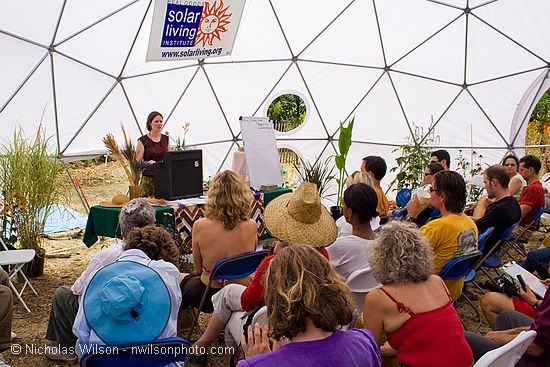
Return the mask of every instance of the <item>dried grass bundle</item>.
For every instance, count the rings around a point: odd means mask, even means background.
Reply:
[[[120,149],[113,135],[108,133],[103,139],[104,144],[109,151],[117,160],[122,166],[131,184],[135,185],[133,178],[132,172],[130,167],[131,165],[130,163],[123,154]]]

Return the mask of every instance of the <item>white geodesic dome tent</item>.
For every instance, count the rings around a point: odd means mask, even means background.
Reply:
[[[304,124],[292,132],[276,134],[279,147],[290,148],[307,160],[333,154],[340,120],[357,117],[347,170],[357,169],[363,156],[374,154],[387,158],[390,167],[396,154],[391,151],[417,128],[425,135],[433,119],[440,147],[450,150],[454,157],[459,149],[481,153],[486,163],[496,163],[509,149],[521,154],[525,139],[526,121],[539,98],[549,86],[550,56],[550,2],[546,0],[340,0],[247,0],[232,55],[196,61],[144,62],[151,27],[153,2],[149,0],[49,0],[5,1],[0,2],[0,129],[2,139],[8,139],[19,125],[31,136],[41,124],[52,138],[52,150],[64,157],[77,157],[105,152],[101,139],[108,132],[121,139],[120,123],[135,140],[145,131],[145,118],[152,109],[162,111],[170,136],[181,136],[183,121],[191,121],[188,144],[204,149],[205,177],[231,165],[232,152],[241,144],[238,116],[265,116],[270,101],[287,91],[298,94],[305,100],[308,111]]]

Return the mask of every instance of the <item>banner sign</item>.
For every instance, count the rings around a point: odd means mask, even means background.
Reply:
[[[210,57],[230,55],[232,50],[244,8],[245,0],[156,0],[154,9],[153,18],[146,60],[151,61],[183,60],[188,59],[202,59]]]

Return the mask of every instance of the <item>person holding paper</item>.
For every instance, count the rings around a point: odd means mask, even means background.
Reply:
[[[515,366],[548,366],[548,361],[550,361],[550,291],[547,290],[542,300],[538,300],[527,285],[526,291],[520,289],[521,297],[534,305],[536,312],[532,318],[513,310],[508,310],[501,313],[490,326],[495,330],[488,333],[484,336],[471,332],[465,330],[465,337],[472,351],[476,361],[487,352],[507,343],[514,339],[521,331],[530,330],[536,331],[537,335],[525,352],[522,358],[517,362]],[[550,286],[550,279],[542,282]]]

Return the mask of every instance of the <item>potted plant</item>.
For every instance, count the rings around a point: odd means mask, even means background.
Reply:
[[[341,216],[341,210],[344,187],[346,181],[345,176],[345,169],[347,157],[352,141],[352,133],[355,117],[353,117],[348,122],[347,126],[344,128],[344,123],[340,120],[340,132],[338,142],[338,155],[335,156],[335,164],[339,172],[338,178],[336,178],[338,188],[336,206],[331,207],[331,212],[335,220]]]
[[[302,169],[294,164],[295,169],[297,170],[301,180],[304,182],[316,183],[320,197],[325,197],[325,194],[329,186],[330,182],[334,177],[332,174],[334,167],[329,166],[330,161],[330,157],[323,161],[320,158],[313,163],[304,160],[300,158]]]
[[[10,214],[10,230],[15,227],[19,248],[35,249],[36,256],[26,269],[29,276],[39,276],[43,274],[44,264],[43,232],[46,220],[54,204],[59,201],[65,188],[59,177],[62,166],[57,162],[56,158],[48,153],[48,140],[40,128],[34,140],[25,138],[21,129],[14,132],[13,140],[3,145],[0,149],[0,185],[3,189],[5,202]]]

